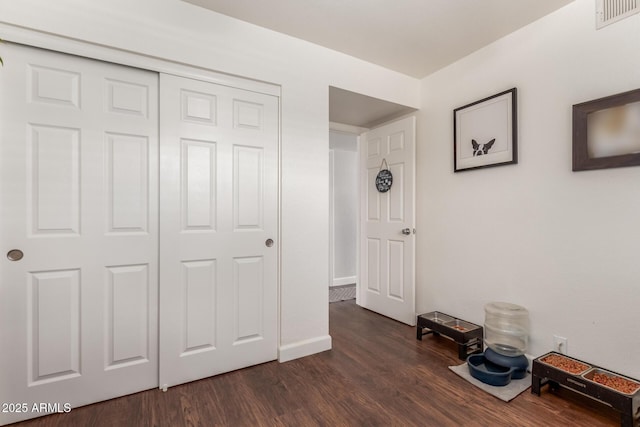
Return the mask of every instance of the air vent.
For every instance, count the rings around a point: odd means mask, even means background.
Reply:
[[[596,28],[599,29],[619,21],[625,18],[640,12],[640,0],[597,0],[596,3],[597,10],[596,11]]]

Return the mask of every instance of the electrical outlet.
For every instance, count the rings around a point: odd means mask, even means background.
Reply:
[[[554,334],[553,339],[553,345],[554,351],[564,354],[567,354],[568,345],[568,341],[566,337],[559,336]]]

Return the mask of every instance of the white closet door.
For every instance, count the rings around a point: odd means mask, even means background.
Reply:
[[[64,410],[63,404],[78,406],[158,386],[157,333],[158,229],[157,74],[33,48],[4,43],[2,50],[4,65],[0,70],[0,273],[0,403],[26,403],[27,413],[0,413],[0,425],[45,414],[33,411],[33,404],[50,403],[49,411]]]
[[[277,292],[278,132],[278,98],[219,85],[162,74],[160,78],[161,98],[161,185],[160,320],[160,386],[170,386],[276,359],[277,355]]]

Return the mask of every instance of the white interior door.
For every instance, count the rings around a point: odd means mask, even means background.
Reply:
[[[157,74],[7,43],[2,48],[4,67],[0,68],[0,269],[0,402],[27,404],[18,411],[0,412],[0,425],[61,410],[68,404],[74,407],[158,386],[157,327],[158,214],[157,209]],[[48,408],[34,405],[42,403],[51,403]]]
[[[277,359],[277,313],[278,111],[278,97],[162,74],[161,79],[161,208],[160,357],[160,386],[166,387]]]
[[[361,226],[360,249],[360,286],[358,303],[363,307],[410,325],[415,325],[415,210],[415,117],[408,117],[374,129],[362,135],[360,151]],[[385,159],[393,178],[393,183],[389,191],[382,193],[377,190],[375,183],[377,175]]]

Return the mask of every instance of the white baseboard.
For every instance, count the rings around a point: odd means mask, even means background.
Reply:
[[[347,276],[349,277],[334,278],[332,283],[331,286],[342,286],[356,283],[356,276]]]
[[[281,363],[318,353],[332,349],[332,341],[331,336],[327,335],[281,346],[279,349],[279,357],[278,359]]]

